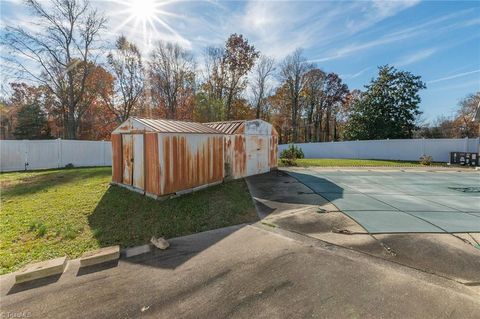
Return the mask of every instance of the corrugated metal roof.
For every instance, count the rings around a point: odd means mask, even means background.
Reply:
[[[239,120],[235,121],[228,121],[216,122],[202,123],[205,125],[217,130],[226,134],[235,134],[238,128],[244,123],[245,123],[245,120]]]
[[[222,134],[222,132],[211,127],[200,123],[193,122],[189,122],[173,120],[155,119],[150,119],[140,118],[134,117],[133,119],[152,129],[154,131],[161,133],[185,133],[208,134]]]

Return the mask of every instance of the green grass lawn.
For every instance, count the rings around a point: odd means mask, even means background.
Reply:
[[[323,167],[426,167],[417,161],[404,161],[382,160],[375,160],[353,159],[336,159],[320,158],[318,159],[297,159],[297,165],[304,167],[312,166]],[[446,163],[432,163],[432,166],[446,166]],[[279,160],[279,166],[282,166],[281,162]]]
[[[169,238],[257,220],[253,204],[244,180],[236,180],[172,199],[164,201],[155,200],[117,186],[110,186],[111,167],[104,168],[85,168],[0,174],[1,192],[0,237],[0,274],[13,271],[28,263],[65,255],[71,258],[79,257],[83,252],[105,246],[118,244],[124,247],[147,243],[153,235]]]

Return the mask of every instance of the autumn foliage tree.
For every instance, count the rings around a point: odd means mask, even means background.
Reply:
[[[235,114],[244,113],[233,110],[236,105],[242,105],[242,103],[234,103],[237,99],[241,100],[245,98],[240,95],[245,89],[247,85],[247,75],[253,67],[259,55],[254,46],[249,44],[248,40],[241,35],[236,34],[232,34],[227,40],[224,48],[210,47],[205,51],[204,60],[204,82],[200,85],[200,89],[204,94],[202,99],[207,98],[209,102],[214,105],[222,103],[224,108],[222,118],[228,120],[235,119]]]
[[[226,79],[225,83],[226,93],[225,108],[226,117],[228,120],[233,119],[233,115],[232,108],[234,100],[241,91],[245,89],[247,83],[245,78],[247,74],[253,67],[256,60],[259,56],[259,52],[255,50],[254,46],[249,44],[248,40],[244,39],[242,35],[232,34],[228,39],[225,46],[224,57],[223,59],[226,66]]]

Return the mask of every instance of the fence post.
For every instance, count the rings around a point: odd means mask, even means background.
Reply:
[[[102,145],[103,161],[103,165],[104,167],[106,163],[106,159],[105,148],[106,150],[105,140],[102,140]]]
[[[23,140],[24,144],[24,170],[26,171],[28,168],[29,163],[28,162],[28,140]]]
[[[58,138],[57,141],[57,168],[60,168],[62,163],[62,151],[61,142],[61,138]]]

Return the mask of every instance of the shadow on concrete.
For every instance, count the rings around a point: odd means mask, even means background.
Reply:
[[[337,211],[339,210],[330,203],[335,199],[343,197],[343,188],[327,179],[308,174],[296,173],[289,174],[282,171],[275,171],[264,174],[247,177],[247,182],[251,193],[254,198],[256,207],[260,218],[262,219],[273,214],[278,214],[287,211],[316,207],[321,208],[329,205],[327,210]],[[321,196],[321,194],[315,190],[315,185],[319,185],[322,189],[329,190],[329,200]]]
[[[213,246],[220,241],[246,226],[246,224],[243,224],[204,232],[199,234],[194,234],[187,236],[174,238],[169,240],[170,246],[167,250],[162,250],[154,248],[148,253],[146,253],[128,258],[122,259],[123,261],[136,264],[167,269],[174,269],[181,265],[203,251]]]
[[[81,276],[105,270],[119,266],[118,265],[118,259],[116,260],[108,261],[103,263],[84,267],[80,267],[77,273],[77,276]]]
[[[8,292],[7,295],[9,295],[36,288],[52,284],[58,281],[62,274],[58,274],[51,276],[47,277],[26,282],[13,285]]]

